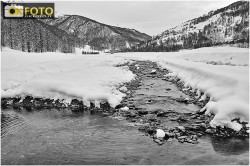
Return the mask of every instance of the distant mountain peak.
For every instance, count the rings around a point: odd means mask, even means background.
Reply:
[[[124,28],[105,24],[83,16],[75,15],[65,15],[52,20],[45,20],[46,23],[52,26],[54,26],[62,30],[81,39],[82,43],[87,44],[91,46],[96,50],[111,49],[118,50],[125,49],[138,44],[151,38],[149,35],[140,32],[134,29]]]

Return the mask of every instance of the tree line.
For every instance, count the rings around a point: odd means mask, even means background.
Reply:
[[[227,44],[231,44],[243,47],[248,47],[249,39],[249,2],[245,1],[240,1],[230,5],[227,7],[211,12],[207,15],[205,15],[189,21],[183,24],[181,30],[170,29],[165,31],[160,35],[158,35],[148,40],[133,46],[130,49],[126,48],[121,51],[156,52],[164,52],[177,51],[181,49],[194,49],[202,47],[210,47],[214,46]],[[208,20],[208,19],[217,14],[219,17],[215,21],[211,21],[201,29],[197,30],[195,25]]]
[[[75,52],[75,48],[77,43],[77,39],[69,35],[64,31],[46,24],[36,19],[1,19],[1,46],[5,47],[9,47],[16,50],[20,50],[26,52],[55,52],[57,51],[65,53],[71,53]]]

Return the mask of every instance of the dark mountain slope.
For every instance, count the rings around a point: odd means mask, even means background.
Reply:
[[[96,49],[100,50],[105,49],[121,49],[128,48],[137,44],[143,41],[145,41],[151,38],[151,37],[145,34],[135,30],[107,25],[85,17],[76,15],[65,15],[52,20],[44,20],[47,24],[51,25],[67,32],[68,34],[72,35],[81,39],[83,43],[88,44],[95,48]]]

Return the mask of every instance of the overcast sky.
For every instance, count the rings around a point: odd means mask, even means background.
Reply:
[[[237,0],[226,0],[194,1],[190,1],[184,0],[186,1],[91,1],[55,1],[55,9],[58,13],[63,14],[72,14],[81,15],[95,20],[99,22],[111,25],[129,28],[132,28],[150,35],[156,35],[166,30],[167,29],[180,24],[186,21],[200,16],[207,13],[212,10],[215,10],[219,8],[224,7],[236,1]]]

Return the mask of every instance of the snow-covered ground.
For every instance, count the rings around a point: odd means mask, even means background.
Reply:
[[[202,48],[195,50],[184,51],[180,52],[180,58],[192,61],[208,63],[215,64],[221,65],[219,64],[233,65],[237,65],[248,66],[249,64],[249,53],[248,49],[243,48],[225,47],[212,47],[214,48],[208,47],[204,47],[206,48]]]
[[[217,47],[213,48],[204,48],[193,50],[188,50],[172,53],[126,53],[94,55],[69,54],[55,53],[25,53],[4,48],[1,57],[2,63],[2,88],[1,92],[2,97],[21,96],[28,94],[35,96],[57,98],[65,98],[68,102],[72,98],[77,98],[82,99],[87,106],[90,101],[94,101],[97,105],[100,100],[107,100],[113,106],[117,105],[125,94],[116,89],[118,86],[125,82],[132,80],[135,76],[125,67],[113,67],[117,64],[122,63],[131,59],[136,60],[149,60],[154,61],[164,68],[168,69],[173,72],[165,76],[177,76],[183,80],[189,89],[197,91],[197,96],[203,101],[206,97],[210,97],[210,102],[200,111],[206,111],[207,114],[215,114],[215,118],[211,121],[211,125],[216,126],[216,125],[227,126],[236,130],[240,129],[241,125],[235,122],[231,122],[231,120],[238,117],[242,120],[248,122],[249,118],[249,84],[248,49],[227,47]],[[208,64],[212,61],[221,63],[214,63],[218,65]],[[230,64],[228,65],[219,65],[221,64]],[[205,93],[202,96],[200,92]]]
[[[116,87],[125,82],[127,82],[134,78],[134,76],[126,67],[114,67],[113,65],[123,62],[121,58],[99,55],[92,55],[53,53],[25,53],[8,49],[4,49],[1,56],[2,72],[2,88],[1,92],[2,97],[20,96],[24,96],[28,94],[35,96],[64,99],[69,102],[73,98],[78,98],[84,101],[85,105],[89,105],[89,101],[95,101],[98,106],[98,101],[106,100],[113,106],[117,105],[121,101],[124,94],[117,90]]]

